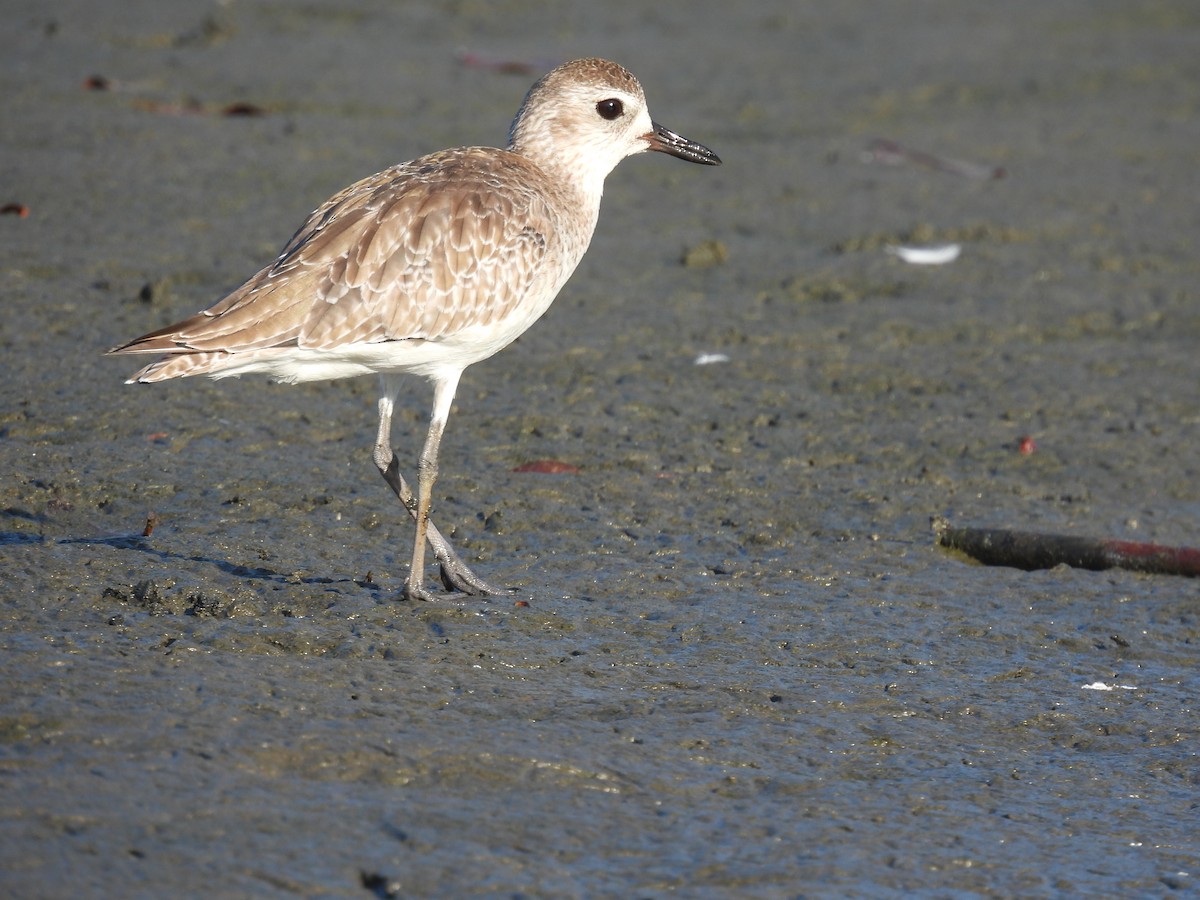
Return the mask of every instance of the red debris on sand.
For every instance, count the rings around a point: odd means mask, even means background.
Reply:
[[[194,98],[188,98],[180,103],[172,103],[143,98],[138,98],[133,101],[134,108],[147,112],[163,115],[208,115],[212,114],[236,118],[265,116],[267,112],[266,108],[247,102],[238,102],[219,107],[207,105]]]
[[[1032,454],[1036,451],[1037,447],[1036,443],[1032,437],[1027,435],[1019,438],[1017,448],[1020,453],[1027,456]]]
[[[0,214],[15,215],[21,218],[26,218],[29,214],[29,207],[24,204],[18,203],[8,203],[0,207]]]
[[[465,67],[470,68],[484,69],[501,74],[524,75],[536,75],[555,67],[558,63],[554,61],[533,59],[526,60],[512,59],[498,59],[486,57],[469,51],[464,51],[457,54],[458,62]]]
[[[217,114],[230,117],[255,117],[267,115],[267,109],[259,105],[246,101],[239,101],[220,106],[206,104],[195,98],[188,97],[179,102],[171,102],[145,97],[135,97],[132,102],[133,107],[143,111],[166,115],[205,114]],[[106,76],[95,74],[85,79],[81,85],[85,90],[98,91],[133,91],[133,85],[120,83]]]
[[[266,110],[263,108],[254,104],[246,102],[238,102],[224,107],[222,111],[222,115],[233,117],[254,117],[266,115]]]
[[[563,474],[578,474],[581,468],[559,460],[543,459],[528,462],[514,467],[512,471],[518,473]]]
[[[143,98],[135,98],[132,103],[133,107],[141,111],[164,115],[182,115],[201,114],[205,112],[199,102],[193,99],[186,100],[182,103],[169,103]]]

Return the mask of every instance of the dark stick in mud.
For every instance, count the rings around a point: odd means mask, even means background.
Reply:
[[[1117,568],[1164,575],[1200,576],[1200,549],[1112,539],[1102,539],[1004,529],[953,527],[945,519],[935,518],[932,524],[940,545],[962,552],[986,565],[1006,566],[1029,570],[1045,569],[1064,564],[1072,567],[1093,570]]]

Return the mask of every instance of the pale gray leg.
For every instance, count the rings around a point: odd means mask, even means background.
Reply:
[[[453,549],[428,516],[432,478],[428,478],[428,490],[424,489],[426,463],[432,449],[432,476],[436,477],[437,448],[457,382],[435,385],[435,406],[429,434],[421,458],[421,478],[418,485],[425,500],[425,509],[422,515],[420,499],[414,495],[399,470],[399,460],[391,445],[391,422],[395,400],[400,386],[398,377],[381,375],[381,392],[379,404],[380,423],[373,456],[376,465],[384,479],[407,509],[419,528],[414,548],[414,564],[420,564],[411,570],[405,594],[413,597],[414,591],[424,599],[430,597],[420,586],[423,579],[424,541],[428,541],[440,566],[442,583],[449,590],[455,590],[471,595],[490,595],[504,592],[474,574]],[[447,393],[442,417],[438,419],[438,395]]]

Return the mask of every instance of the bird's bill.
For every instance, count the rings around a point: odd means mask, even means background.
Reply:
[[[721,159],[705,146],[685,138],[657,123],[653,123],[653,130],[644,135],[650,150],[663,152],[694,163],[706,165],[721,165]]]

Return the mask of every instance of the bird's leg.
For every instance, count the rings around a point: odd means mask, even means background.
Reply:
[[[441,581],[447,590],[458,591],[471,595],[486,595],[502,593],[504,589],[496,588],[475,574],[463,561],[431,520],[427,520],[427,539],[440,566]],[[417,514],[417,501],[399,470],[399,460],[394,451],[388,450],[392,457],[386,467],[379,467],[383,477],[415,519]]]
[[[416,534],[408,579],[403,593],[406,600],[432,600],[432,596],[423,586],[426,543],[429,527],[429,515],[433,485],[437,474],[437,459],[444,423],[435,414],[431,419],[427,437],[418,461],[418,493],[416,509],[413,514],[416,522]]]
[[[397,379],[382,376],[379,406],[380,425],[373,456],[376,465],[386,482],[416,521],[418,517],[418,501],[399,470],[399,459],[390,444],[391,421],[394,404],[399,388]],[[449,590],[455,590],[471,595],[485,595],[503,593],[502,589],[496,588],[473,573],[457,554],[432,521],[426,517],[426,537],[440,565],[442,583]]]
[[[438,472],[438,457],[441,439],[461,372],[454,371],[433,380],[434,392],[433,406],[427,436],[419,458],[418,467],[418,487],[417,506],[415,511],[416,533],[409,575],[404,591],[407,600],[432,600],[432,596],[423,586],[426,542],[429,529],[429,516],[433,488]]]

